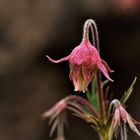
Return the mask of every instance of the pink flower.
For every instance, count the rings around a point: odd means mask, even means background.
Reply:
[[[119,125],[120,123],[121,118],[126,124],[127,118],[127,113],[123,107],[121,105],[118,109],[117,107],[114,114],[114,119],[113,126],[115,127]]]
[[[138,135],[140,136],[140,133],[138,129],[137,129],[135,124],[139,124],[139,122],[135,121],[127,112],[121,105],[119,101],[118,100],[114,100],[114,104],[116,107],[114,114],[113,121],[112,123],[114,128],[115,128],[121,124],[121,119],[124,124],[128,123],[128,124],[132,131],[133,131]]]
[[[81,91],[85,92],[86,91],[88,86],[90,82],[94,77],[96,72],[97,72],[99,68],[105,76],[107,78],[111,81],[114,81],[109,77],[108,72],[112,72],[106,62],[100,58],[99,52],[97,50],[90,42],[87,38],[84,38],[79,46],[75,47],[72,52],[68,56],[58,60],[54,60],[47,56],[50,61],[55,63],[59,63],[68,60],[70,64],[70,72],[69,77],[71,81],[72,79],[75,89],[75,91]]]
[[[120,114],[119,109],[116,109],[114,115],[114,119],[113,126],[116,127],[120,122]]]

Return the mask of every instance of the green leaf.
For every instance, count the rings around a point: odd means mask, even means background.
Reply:
[[[135,77],[133,81],[128,90],[124,92],[124,94],[120,100],[120,102],[124,105],[130,96],[133,90],[133,87],[137,79],[137,77]]]
[[[96,79],[93,79],[91,85],[91,93],[93,94],[97,94],[97,88]]]
[[[97,86],[96,79],[93,79],[91,85],[91,92],[88,90],[86,93],[87,98],[88,100],[96,110],[97,112],[98,110],[98,99],[97,90]],[[110,80],[106,80],[101,83],[101,87],[103,90],[103,88],[109,81]]]
[[[92,86],[91,84],[92,88],[91,86],[91,92],[89,91],[88,90],[86,94],[87,98],[92,105],[96,110],[97,112],[98,108],[98,103],[97,90],[96,81],[95,78],[92,82]]]

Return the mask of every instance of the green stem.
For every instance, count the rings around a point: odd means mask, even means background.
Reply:
[[[104,129],[98,133],[99,139],[102,140],[112,140],[112,137],[113,136],[109,135],[109,129],[105,130],[107,129]]]
[[[100,140],[109,140],[109,137],[105,136],[104,137],[100,137]]]
[[[109,123],[108,125],[106,125],[102,127],[98,130],[98,135],[100,140],[112,140],[113,139],[113,135],[114,129]]]

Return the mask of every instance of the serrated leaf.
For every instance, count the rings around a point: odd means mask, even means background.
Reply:
[[[133,90],[133,87],[137,79],[137,77],[135,77],[132,83],[127,91],[125,91],[125,92],[121,99],[120,98],[120,102],[124,105],[130,96]]]

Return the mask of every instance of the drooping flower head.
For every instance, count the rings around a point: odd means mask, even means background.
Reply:
[[[111,81],[114,81],[109,77],[108,72],[111,72],[111,70],[105,61],[101,59],[98,51],[91,43],[89,40],[90,39],[86,36],[84,36],[82,42],[76,47],[73,50],[68,56],[58,60],[54,60],[47,56],[50,61],[55,63],[59,63],[68,60],[70,65],[70,72],[69,77],[71,81],[72,79],[75,89],[75,91],[81,91],[85,92],[86,91],[88,86],[90,82],[94,77],[96,72],[97,72],[99,68],[105,76],[105,77]],[[87,31],[87,27],[86,30],[84,29],[85,33]]]
[[[116,100],[113,100],[110,106],[110,110],[111,109],[113,105],[114,108],[114,112],[112,124],[114,128],[117,128],[119,125],[120,127],[124,132],[122,133],[125,133],[121,135],[123,136],[127,135],[125,134],[126,129],[124,126],[124,128],[122,127],[123,125],[126,126],[125,125],[127,122],[131,130],[135,132],[136,134],[140,136],[140,132],[139,131],[136,127],[137,126],[135,125],[140,123],[138,122],[132,118],[129,114],[121,104],[120,101],[119,101],[115,99]]]

